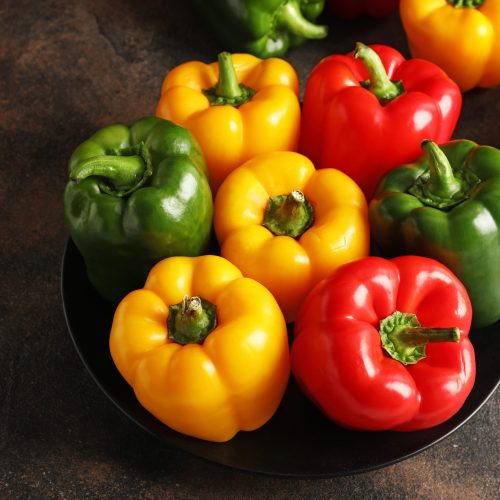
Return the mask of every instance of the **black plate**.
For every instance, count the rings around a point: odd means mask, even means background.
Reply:
[[[470,335],[476,351],[477,379],[474,388],[460,411],[450,420],[432,429],[407,433],[350,431],[339,427],[330,422],[300,393],[292,379],[282,403],[274,417],[264,426],[254,432],[241,432],[230,441],[222,444],[206,442],[180,434],[165,426],[143,408],[137,401],[132,390],[115,368],[108,350],[108,339],[114,309],[95,293],[87,279],[83,261],[74,244],[70,240],[64,254],[62,268],[62,299],[69,331],[81,359],[100,388],[129,418],[167,444],[211,461],[244,470],[275,475],[302,477],[325,477],[352,474],[379,468],[407,458],[440,441],[465,423],[488,399],[499,384],[498,353],[500,349],[500,334],[498,324],[486,329],[474,331]]]

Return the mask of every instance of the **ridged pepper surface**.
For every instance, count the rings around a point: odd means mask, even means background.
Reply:
[[[277,300],[288,322],[293,321],[300,304],[309,291],[316,283],[342,264],[367,255],[369,250],[369,237],[366,201],[359,187],[347,176],[339,170],[329,169],[316,170],[311,162],[305,156],[292,152],[275,152],[257,156],[232,172],[222,185],[216,197],[214,211],[214,226],[223,256],[235,264],[245,275],[258,281],[271,291]]]
[[[120,124],[104,127],[76,148],[69,162],[69,181],[64,192],[64,213],[71,237],[84,258],[89,279],[99,293],[111,302],[117,302],[128,292],[143,285],[150,268],[161,259],[174,255],[198,255],[204,252],[209,242],[213,211],[212,197],[200,148],[188,130],[160,118],[146,117],[137,121],[130,127]]]
[[[500,2],[496,0],[401,0],[400,9],[401,19],[408,38],[409,47],[414,57],[419,57],[433,62],[439,66],[465,91],[477,86],[482,87],[490,87],[500,84]]]
[[[164,80],[156,114],[187,128],[191,131],[201,146],[209,172],[211,187],[215,193],[224,179],[232,170],[257,154],[280,150],[296,151],[298,145],[300,126],[299,82],[296,72],[288,62],[278,58],[262,60],[251,55],[221,53],[217,63],[208,64],[192,61],[179,65],[168,73]]]
[[[115,313],[109,341],[112,358],[118,370],[133,389],[140,403],[151,413],[166,425],[179,432],[205,440],[221,442],[229,440],[240,430],[253,430],[261,426],[271,418],[282,399],[290,374],[288,341],[286,325],[278,305],[268,290],[253,280],[243,277],[238,269],[220,256],[206,255],[198,257],[172,257],[159,262],[151,271],[143,288],[130,293],[120,303]]]
[[[299,151],[309,157],[318,168],[330,167],[340,169],[353,179],[362,189],[368,200],[372,197],[378,182],[384,173],[399,165],[413,161],[421,154],[420,143],[425,139],[432,139],[439,143],[449,140],[454,130],[461,110],[462,98],[459,88],[441,69],[431,62],[417,59],[406,60],[399,52],[389,46],[375,45],[368,47],[358,42],[355,52],[347,55],[333,55],[322,60],[312,71],[305,90]]]
[[[409,254],[423,255],[439,260],[452,270],[467,288],[473,307],[473,324],[477,327],[486,326],[500,320],[500,150],[489,146],[480,146],[469,140],[457,140],[439,146],[429,141],[423,143],[426,153],[416,163],[401,166],[387,174],[383,179],[369,209],[372,236],[386,255]]]
[[[416,256],[403,256],[392,260],[370,257],[346,264],[316,286],[307,297],[297,316],[291,353],[293,374],[306,395],[331,419],[338,424],[352,429],[412,431],[432,427],[449,419],[460,409],[473,387],[476,371],[474,349],[468,337],[472,312],[466,290],[450,270],[435,260]]]

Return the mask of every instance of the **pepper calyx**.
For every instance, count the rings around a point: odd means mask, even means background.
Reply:
[[[200,297],[196,296],[190,297],[186,295],[181,302],[169,306],[169,312],[167,320],[168,337],[176,343],[184,345],[191,343],[201,343],[216,326],[217,322],[216,315],[216,306],[210,302]]]
[[[294,238],[298,238],[314,223],[314,210],[312,206],[304,195],[301,190],[294,190],[290,193],[276,196],[270,198],[266,207],[264,216],[263,225],[272,232],[275,236],[289,236]]]
[[[415,314],[396,311],[379,322],[379,331],[382,345],[386,352],[394,359],[405,365],[410,364],[415,364],[422,359],[426,357],[425,350],[426,344],[430,342],[459,342],[460,338],[460,331],[458,327],[442,328],[427,328],[421,326]]]
[[[229,105],[234,107],[238,107],[247,102],[255,95],[256,91],[248,86],[239,83],[237,75],[232,60],[232,55],[228,52],[221,52],[218,56],[219,77],[218,81],[213,87],[201,90],[207,98],[211,106],[218,106]]]
[[[449,4],[455,8],[478,8],[480,7],[484,4],[485,0],[447,0],[448,4]]]
[[[420,175],[409,189],[408,192],[420,200],[424,205],[444,210],[450,209],[459,204],[468,198],[474,189],[481,181],[470,169],[461,167],[453,168],[441,148],[435,142],[428,140],[424,140],[421,145],[426,153],[428,160],[428,169]]]

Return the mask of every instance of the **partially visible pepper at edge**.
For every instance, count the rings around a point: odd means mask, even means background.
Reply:
[[[327,36],[327,27],[313,24],[324,8],[324,0],[193,0],[194,4],[200,13],[203,20],[209,24],[223,44],[224,49],[239,52],[247,52],[261,58],[276,57],[283,56],[290,48],[298,46],[307,39],[320,39]]]
[[[401,19],[408,38],[408,42],[413,56],[429,60],[437,64],[465,91],[477,86],[482,87],[490,87],[500,84],[500,1],[496,0],[401,0],[400,9]]]

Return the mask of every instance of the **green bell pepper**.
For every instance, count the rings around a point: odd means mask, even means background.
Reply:
[[[383,178],[369,207],[371,234],[383,253],[391,255],[402,254],[415,254],[434,258],[449,267],[465,286],[469,294],[473,308],[473,326],[478,327],[488,326],[500,319],[500,150],[489,146],[480,146],[469,140],[450,141],[440,147],[429,140],[421,145],[426,152],[416,163],[401,166],[391,171]],[[439,307],[439,297],[435,296],[436,306]]]
[[[213,211],[213,203],[201,150],[189,131],[161,118],[145,117],[135,122],[130,128],[121,124],[114,124],[101,129],[75,149],[69,163],[69,181],[64,192],[64,213],[71,237],[84,258],[90,282],[103,297],[116,303],[131,290],[142,287],[151,267],[165,257],[177,255],[195,256],[202,254],[209,242]]]
[[[202,16],[218,35],[226,50],[250,53],[260,58],[279,57],[285,54],[289,48],[297,46],[307,38],[318,39],[327,37],[327,27],[313,24],[324,8],[325,0],[192,0]]]

